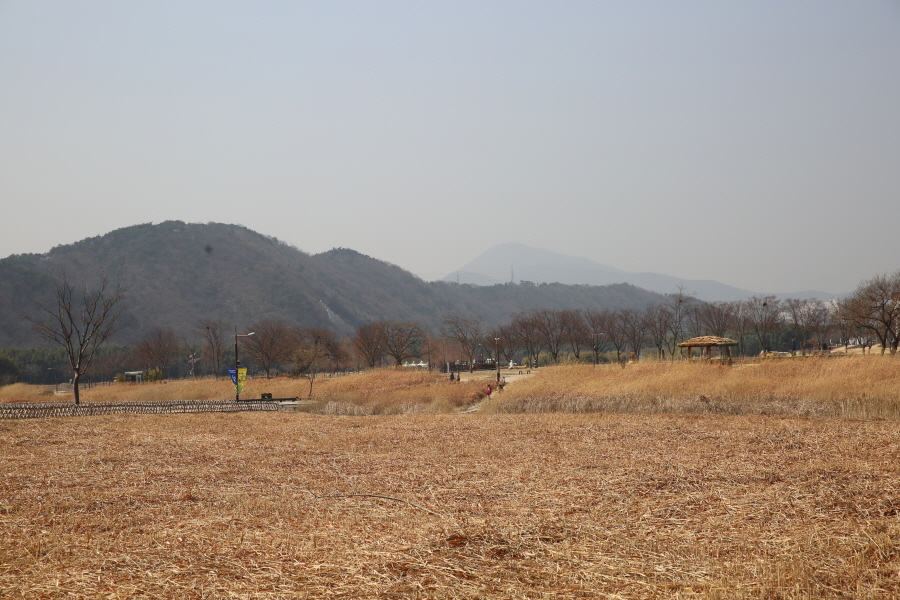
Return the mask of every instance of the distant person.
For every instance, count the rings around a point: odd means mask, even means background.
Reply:
[[[489,398],[490,398],[493,390],[491,385],[488,385],[486,389],[486,393],[488,397]]]

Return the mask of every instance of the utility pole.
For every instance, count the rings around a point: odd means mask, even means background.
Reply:
[[[251,332],[247,334],[238,334],[236,324],[234,330],[234,345],[236,388],[236,401],[239,401],[240,389],[239,382],[240,384],[240,365],[238,353],[238,337],[249,337],[255,334],[255,332]]]

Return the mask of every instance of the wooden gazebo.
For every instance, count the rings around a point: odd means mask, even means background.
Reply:
[[[712,348],[717,347],[721,350],[723,347],[725,351],[725,357],[728,364],[731,364],[732,358],[730,347],[740,344],[736,340],[715,336],[700,336],[678,343],[678,347],[687,348],[687,358],[691,361],[692,349],[696,347],[701,348],[701,359],[703,355],[703,349],[705,348],[707,361],[712,360]]]

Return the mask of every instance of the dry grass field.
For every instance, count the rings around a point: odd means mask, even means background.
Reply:
[[[450,382],[446,375],[424,371],[404,369],[379,369],[337,377],[318,376],[313,382],[312,390],[317,411],[332,414],[365,415],[428,412],[453,412],[477,402],[484,397],[484,384],[479,381]],[[229,378],[221,378],[217,381],[208,379],[177,380],[139,385],[119,384],[82,389],[82,402],[103,402],[224,399],[234,398],[234,387]],[[259,398],[262,393],[271,393],[276,398],[308,398],[311,385],[307,379],[275,378],[269,380],[257,378],[248,381],[242,399]],[[22,384],[0,387],[0,402],[19,402],[60,401],[73,398],[71,393],[54,395],[49,387]]]
[[[517,382],[483,409],[494,412],[585,412],[727,414],[756,414],[900,419],[900,359],[886,356],[841,356],[830,358],[808,358],[768,359],[728,367],[714,364],[694,363],[643,362],[626,366],[606,365],[597,366],[577,365],[541,369],[540,375]]]
[[[0,596],[7,598],[770,598],[884,598],[900,596],[900,435],[894,422],[723,415],[414,415],[339,417],[283,412],[160,416],[124,416],[0,422]]]
[[[479,400],[482,381],[452,383],[435,374],[389,371],[316,381],[320,412],[361,413],[367,417],[294,412],[169,415],[131,415],[0,422],[0,598],[46,598],[889,598],[900,597],[900,430],[896,419],[822,417],[848,399],[870,415],[897,401],[897,362],[891,359],[779,362],[730,369],[700,365],[631,365],[626,368],[558,367],[515,382],[475,414],[453,414]],[[150,386],[114,386],[87,391],[85,400],[223,397],[234,389],[227,383],[175,382]],[[306,382],[264,382],[275,395],[304,395]],[[3,399],[45,399],[36,388],[0,389]]]

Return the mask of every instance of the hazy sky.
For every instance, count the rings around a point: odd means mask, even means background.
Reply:
[[[0,255],[40,251],[126,226],[168,220],[239,223],[314,253],[345,246],[399,265],[428,280],[442,278],[496,243],[515,241],[591,259],[628,271],[653,271],[691,279],[713,279],[759,292],[850,291],[861,279],[900,269],[900,0],[658,1],[242,2],[0,1]]]

